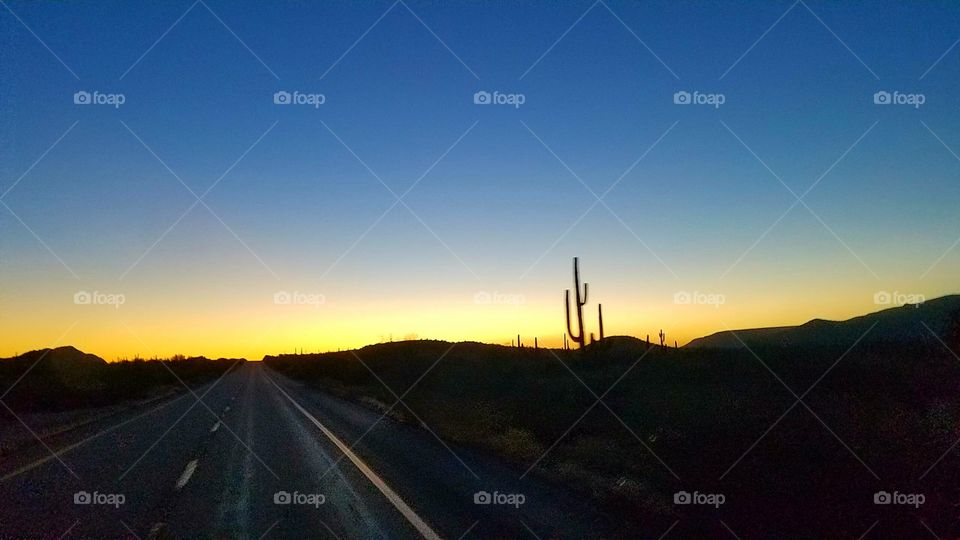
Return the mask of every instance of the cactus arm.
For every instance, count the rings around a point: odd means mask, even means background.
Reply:
[[[571,324],[570,299],[570,291],[568,288],[565,292],[566,315],[567,329],[568,333],[572,340],[577,341],[579,338],[574,335]]]

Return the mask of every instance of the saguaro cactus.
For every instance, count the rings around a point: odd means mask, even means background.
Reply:
[[[588,295],[588,284],[584,283],[582,297],[580,290],[580,280],[578,262],[578,258],[574,256],[573,265],[575,290],[576,314],[578,330],[578,334],[574,334],[571,323],[570,296],[570,289],[565,290],[565,297],[567,329],[571,340],[579,344],[581,349],[585,344],[585,339],[586,335],[584,331],[582,308],[586,304]]]
[[[665,334],[661,328],[659,335],[661,348],[665,348]]]
[[[603,320],[602,311],[602,304],[598,304],[599,331],[599,339],[602,341],[604,338]]]

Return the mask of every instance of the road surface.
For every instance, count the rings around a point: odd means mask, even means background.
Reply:
[[[589,537],[601,534],[605,525],[590,511],[587,502],[531,476],[519,479],[521,472],[489,456],[442,442],[426,429],[399,424],[373,411],[289,380],[257,362],[239,363],[219,380],[49,438],[0,461],[0,538],[514,538]]]

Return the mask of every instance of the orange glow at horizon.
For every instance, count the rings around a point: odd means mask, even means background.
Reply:
[[[106,359],[168,357],[176,354],[259,359],[266,355],[300,351],[321,352],[355,348],[390,340],[427,339],[480,342],[509,345],[519,333],[525,345],[532,345],[534,336],[541,347],[560,347],[566,327],[561,294],[522,297],[522,301],[502,303],[475,303],[475,294],[438,297],[432,301],[411,299],[341,303],[330,297],[314,304],[275,304],[268,290],[254,302],[235,299],[185,309],[152,307],[163,302],[138,302],[128,297],[123,305],[75,305],[62,302],[37,309],[7,305],[2,317],[0,356],[6,357],[31,350],[68,344]],[[684,344],[695,338],[728,329],[801,324],[813,318],[843,319],[889,307],[874,305],[870,291],[859,293],[837,287],[819,299],[800,293],[774,300],[758,295],[744,299],[731,294],[720,300],[698,293],[689,304],[675,303],[672,293],[647,302],[625,296],[602,298],[606,336],[629,335],[657,342],[660,329],[665,331],[667,344]],[[584,308],[586,333],[597,332],[596,305],[592,300]],[[940,290],[926,298],[950,293]]]

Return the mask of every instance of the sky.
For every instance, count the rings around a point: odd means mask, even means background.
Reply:
[[[606,335],[656,336],[662,328],[671,344],[732,328],[799,324],[813,318],[842,319],[914,300],[959,292],[960,240],[960,16],[950,3],[456,2],[283,2],[258,5],[213,0],[190,2],[5,2],[0,18],[0,357],[66,343],[109,359],[184,354],[251,358],[298,349],[322,351],[414,337],[508,343],[517,336],[555,347],[565,331],[563,291],[572,287],[572,257],[579,257],[582,280],[591,283],[585,314],[587,332],[597,332],[596,305],[602,302]]]

